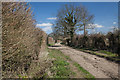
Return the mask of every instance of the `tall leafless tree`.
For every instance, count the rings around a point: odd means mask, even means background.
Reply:
[[[59,32],[61,32],[64,36],[65,37],[70,38],[72,44],[72,40],[76,30],[81,30],[82,25],[84,28],[84,36],[86,33],[86,29],[85,31],[86,27],[86,25],[87,27],[89,23],[90,24],[93,18],[93,17],[94,16],[89,14],[87,9],[83,6],[79,6],[69,5],[63,5],[65,6],[61,7],[62,8],[58,11],[57,18],[55,25],[55,28],[53,28],[59,30]]]

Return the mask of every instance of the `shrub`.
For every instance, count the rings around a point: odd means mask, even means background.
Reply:
[[[119,53],[120,53],[119,49],[120,47],[119,48],[120,42],[120,30],[114,30],[114,32],[108,32],[107,35],[99,33],[97,34],[92,34],[84,36],[85,35],[77,35],[74,37],[72,42],[73,42],[74,47],[85,48],[90,48],[88,49],[93,48],[101,50],[106,50],[110,51],[114,53],[116,53],[120,55]]]
[[[43,44],[43,40],[45,40],[46,36],[46,35],[41,29],[35,28],[35,19],[34,21],[33,16],[30,8],[31,8],[28,3],[20,2],[3,2],[2,5],[2,45],[2,67],[3,73],[2,73],[4,78],[10,78],[15,77],[15,78],[19,75],[17,74],[25,76],[28,74],[31,69],[36,69],[34,68],[38,66],[37,64],[35,67],[31,66],[32,62],[33,64],[35,60],[38,60],[40,52],[41,52],[41,47],[45,46],[45,44]]]

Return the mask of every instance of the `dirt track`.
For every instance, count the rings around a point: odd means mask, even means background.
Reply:
[[[56,46],[50,47],[48,48],[57,49],[61,51],[67,56],[68,56],[74,61],[81,65],[81,67],[83,67],[85,69],[97,78],[118,78],[118,64],[117,64],[113,62],[107,61],[106,59],[98,57],[94,55],[93,55],[83,52],[73,49],[69,47],[58,44],[54,45]]]

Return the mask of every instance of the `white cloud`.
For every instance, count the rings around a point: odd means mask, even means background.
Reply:
[[[47,27],[41,29],[46,32],[51,32],[52,30],[51,26],[47,26]]]
[[[97,24],[88,24],[88,28],[100,28],[104,27],[104,26]]]
[[[96,26],[94,27],[100,28],[104,26],[98,24],[93,24]]]
[[[116,24],[116,22],[113,22],[113,24]]]
[[[48,23],[41,23],[43,24],[39,24],[35,25],[38,27],[43,26],[52,26],[54,24]]]
[[[51,17],[46,19],[50,20],[56,20],[58,18],[54,17]]]
[[[112,29],[118,29],[118,27],[114,26],[108,28]]]
[[[47,33],[51,33],[52,31],[52,25],[54,24],[48,23],[43,23],[41,24],[37,24],[36,27],[40,27],[41,29]]]
[[[116,27],[113,26],[111,27],[108,28],[114,29]]]

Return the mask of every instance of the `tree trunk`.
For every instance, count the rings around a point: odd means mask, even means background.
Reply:
[[[85,30],[86,27],[84,23],[84,37],[86,34],[86,28]]]
[[[73,39],[73,35],[71,35],[71,43],[71,45],[73,40],[72,39]]]

